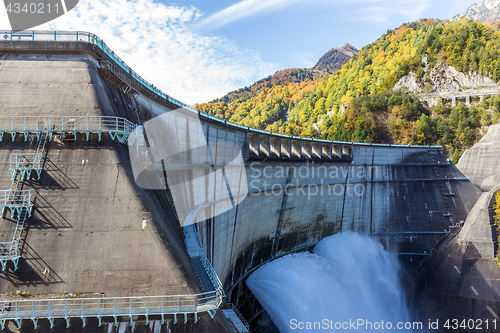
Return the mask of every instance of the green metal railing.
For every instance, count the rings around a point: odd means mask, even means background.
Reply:
[[[15,179],[17,174],[19,173],[22,181],[26,177],[28,180],[31,176],[32,171],[35,171],[37,173],[38,179],[40,179],[41,173],[42,168],[41,167],[42,154],[35,154],[37,153],[29,154],[22,154],[10,154],[10,165],[9,169],[13,182]]]
[[[201,262],[213,285],[218,297],[222,299],[225,297],[221,282],[219,278],[207,257],[201,247],[196,229],[194,224],[190,224],[190,225],[182,227],[185,235],[185,243],[188,253],[191,258],[198,258]]]
[[[250,332],[249,325],[245,318],[244,318],[235,306],[231,303],[226,303],[225,306],[228,309],[222,309],[223,314],[229,319],[231,320],[231,322],[234,326],[234,330],[238,333],[246,333]],[[232,315],[236,316],[240,323],[233,321],[231,317],[234,316]]]
[[[17,218],[16,225],[11,242],[0,242],[0,263],[4,272],[6,270],[6,266],[9,261],[12,261],[14,265],[14,269],[17,270],[19,262],[21,256],[19,247],[26,221],[31,215],[33,205],[31,200],[33,194],[33,190],[19,190],[20,174],[15,174],[10,190],[1,191],[1,205],[2,219],[5,215],[5,210],[9,209],[13,218]]]
[[[17,218],[16,226],[11,242],[0,242],[0,263],[4,272],[10,260],[14,266],[14,270],[18,269],[19,260],[21,256],[21,252],[19,248],[22,235],[26,221],[31,216],[33,204],[31,199],[34,195],[34,190],[20,190],[20,184],[25,178],[29,179],[33,170],[35,170],[39,180],[42,172],[41,162],[47,138],[47,133],[41,133],[41,136],[37,135],[39,142],[35,153],[31,154],[10,154],[10,166],[9,170],[11,174],[12,180],[11,186],[9,190],[0,191],[0,200],[1,218],[5,217],[7,208],[10,211],[12,218]]]
[[[48,139],[51,140],[54,134],[59,134],[64,135],[67,133],[85,133],[88,141],[90,133],[97,133],[100,141],[102,133],[108,133],[112,139],[118,138],[120,142],[125,143],[130,135],[137,125],[127,119],[121,117],[107,116],[84,116],[80,117],[68,116],[42,116],[38,117],[32,116],[0,116],[0,140],[3,139],[4,134],[9,133],[14,141],[16,135],[20,133],[24,135],[24,139],[27,140],[29,133],[35,133],[38,140],[43,133],[48,134]]]
[[[32,199],[34,190],[19,190],[15,191],[11,190],[0,190],[0,216],[3,218],[5,215],[5,211],[9,210],[13,216],[17,213],[20,214],[22,209],[27,209],[29,213],[29,216],[31,216],[32,207],[33,207]]]
[[[163,324],[165,319],[163,315],[174,315],[174,325],[178,320],[177,315],[183,316],[186,324],[188,314],[194,314],[197,323],[199,313],[206,312],[213,316],[223,301],[224,293],[219,279],[213,268],[201,249],[195,228],[185,228],[186,244],[191,244],[189,254],[194,256],[203,258],[203,265],[214,284],[215,290],[203,293],[191,295],[183,295],[122,297],[47,299],[3,300],[3,308],[0,308],[0,325],[3,330],[7,320],[15,321],[20,330],[23,319],[31,319],[36,329],[40,318],[47,318],[53,328],[55,318],[65,319],[69,328],[70,318],[81,318],[84,327],[86,324],[86,318],[92,317],[99,319],[99,326],[102,322],[102,317],[113,317],[116,325],[118,317],[129,316],[131,324],[134,316],[145,316],[147,322],[150,315],[159,315]]]
[[[70,318],[81,318],[85,327],[87,317],[98,318],[100,325],[103,317],[113,317],[116,323],[119,317],[129,316],[131,321],[133,316],[146,316],[146,321],[151,316],[156,315],[161,316],[163,325],[165,313],[174,315],[174,323],[177,323],[177,315],[184,315],[184,320],[187,321],[187,314],[195,313],[195,321],[197,321],[197,314],[217,309],[220,303],[220,299],[215,291],[208,293],[189,295],[155,296],[124,297],[82,298],[46,299],[4,300],[0,309],[0,325],[3,330],[7,320],[15,321],[20,329],[23,318],[32,320],[36,329],[39,319],[47,318],[53,328],[55,318],[66,319],[68,327]]]

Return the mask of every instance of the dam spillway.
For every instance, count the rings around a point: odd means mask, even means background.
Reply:
[[[465,220],[481,193],[446,157],[440,147],[381,145],[341,142],[294,137],[252,129],[203,114],[167,95],[148,83],[132,70],[96,36],[88,33],[56,33],[47,40],[47,34],[34,32],[15,40],[0,40],[0,117],[67,117],[77,123],[88,117],[119,117],[135,124],[140,124],[180,107],[187,109],[199,120],[207,143],[228,140],[240,147],[244,159],[248,191],[246,198],[236,206],[223,213],[204,218],[206,211],[200,210],[195,234],[226,295],[225,301],[233,303],[254,326],[258,315],[258,307],[244,284],[245,278],[262,264],[288,253],[309,249],[325,237],[347,230],[365,233],[380,240],[388,250],[397,252],[408,264],[408,281],[418,275],[420,264],[443,238],[457,229],[457,224]],[[30,297],[62,297],[66,295],[102,295],[111,297],[196,295],[204,291],[178,223],[174,205],[168,191],[160,189],[148,190],[136,185],[130,163],[130,155],[122,133],[121,138],[97,131],[74,131],[69,127],[53,133],[54,138],[48,141],[40,180],[31,177],[24,186],[37,192],[32,219],[28,220],[18,271],[10,263],[0,283],[0,292],[14,299],[17,290],[28,292]],[[3,139],[0,144],[2,188],[7,189],[11,185],[9,154],[34,152],[40,139],[33,128],[11,132],[2,126]],[[186,317],[193,330],[219,330],[205,311],[193,311]],[[207,190],[186,186],[183,190],[187,208],[212,200]],[[1,234],[11,238],[13,223],[8,218],[1,221]],[[189,141],[189,131],[183,131],[175,138],[178,143]],[[173,314],[167,313],[166,320],[175,326]],[[226,187],[214,177],[215,186]]]

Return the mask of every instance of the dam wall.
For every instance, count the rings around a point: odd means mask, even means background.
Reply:
[[[159,266],[157,272],[146,278],[143,272],[153,269],[145,260],[151,252],[159,256],[153,262],[162,263],[161,241],[158,230],[153,231],[145,238],[141,225],[143,219],[165,221],[169,207],[149,199],[149,208],[140,196],[151,197],[134,186],[129,167],[128,147],[105,136],[100,142],[94,133],[88,141],[82,136],[68,140],[55,139],[47,144],[43,170],[40,180],[29,180],[37,194],[32,227],[29,236],[42,238],[33,242],[43,247],[61,266],[48,262],[46,268],[66,282],[53,284],[53,292],[77,292],[76,287],[86,291],[105,292],[109,295],[126,296],[140,294],[132,282],[134,275],[127,272],[126,278],[119,278],[127,265],[138,273],[137,283],[147,289],[156,285],[161,289],[161,283],[155,279],[167,266]],[[72,116],[76,118],[92,115],[117,115],[131,117],[130,112],[118,102],[121,95],[99,77],[95,60],[88,55],[50,56],[46,54],[17,55],[3,53],[1,57],[0,96],[1,102],[0,111],[1,115],[24,116]],[[11,181],[9,169],[9,154],[29,152],[36,148],[37,138],[32,133],[26,141],[20,134],[12,141],[9,134],[2,139],[2,188],[9,188]],[[156,251],[143,250],[143,260],[137,251],[147,243],[161,245]],[[44,241],[42,235],[48,236],[45,228],[57,235],[56,242]],[[70,262],[83,264],[80,269],[62,269]],[[104,275],[98,261],[110,270],[99,283],[98,275]],[[2,292],[12,291],[13,287],[3,283]],[[79,249],[76,244],[84,245],[87,250]],[[127,229],[132,237],[126,241]],[[120,231],[125,232],[122,236],[117,237]],[[128,243],[127,250],[120,249]],[[149,280],[150,287],[143,283]],[[64,249],[73,246],[70,251]],[[34,292],[38,287],[32,286]],[[40,256],[45,257],[43,251]]]
[[[498,167],[498,156],[500,144],[500,125],[496,124],[489,127],[487,134],[471,148],[465,151],[456,166],[482,191],[481,195],[467,217],[463,226],[458,234],[448,236],[440,245],[434,256],[422,267],[421,282],[416,284],[418,288],[415,296],[416,308],[423,317],[433,320],[440,320],[443,324],[449,319],[455,319],[458,323],[467,322],[472,319],[481,324],[472,328],[486,332],[497,332],[499,328],[496,324],[500,318],[500,269],[495,258],[498,252],[498,231],[494,218],[494,210],[495,196],[500,189],[500,171]]]
[[[457,165],[460,170],[469,177],[472,182],[483,191],[490,191],[500,183],[500,147],[498,144],[500,141],[500,135],[499,124],[491,125],[485,136],[471,149],[466,150],[461,157]]]
[[[430,255],[437,244],[466,217],[480,195],[480,191],[451,163],[440,149],[365,146],[352,145],[352,162],[324,163],[317,162],[299,163],[264,161],[248,161],[246,165],[249,195],[235,208],[198,224],[197,228],[206,253],[219,275],[230,301],[235,303],[254,328],[259,318],[259,309],[255,310],[255,302],[243,282],[256,268],[280,256],[297,251],[309,250],[322,239],[336,233],[349,230],[368,234],[379,239],[389,251],[398,253],[405,267],[407,277],[404,283],[409,284],[419,273],[420,264]]]
[[[41,142],[46,140],[41,162],[42,170],[39,180],[35,172],[20,182],[21,189],[34,191],[32,216],[27,220],[22,232],[18,268],[9,260],[0,275],[0,292],[2,296],[2,314],[10,317],[17,301],[42,304],[26,317],[21,317],[16,325],[28,330],[55,325],[62,331],[64,326],[85,327],[87,315],[90,323],[101,326],[101,321],[132,321],[128,316],[113,318],[113,312],[106,312],[104,308],[113,308],[113,302],[140,302],[139,312],[134,312],[134,320],[149,321],[142,308],[149,297],[150,301],[163,296],[168,300],[173,296],[184,295],[188,298],[203,292],[196,273],[184,245],[183,235],[166,191],[143,189],[136,185],[130,164],[129,147],[105,131],[86,133],[60,130],[49,140],[47,123],[51,122],[57,127],[57,120],[72,124],[84,121],[90,117],[116,116],[133,123],[151,118],[158,102],[146,95],[130,94],[103,75],[97,56],[86,51],[67,53],[45,48],[28,52],[14,51],[3,43],[0,47],[0,112],[3,137],[0,146],[1,188],[7,190],[12,186],[10,154],[33,154]],[[218,325],[203,311],[193,318],[193,309],[174,317],[169,310],[166,318],[161,316],[161,323],[173,331],[226,332],[230,330],[226,323]],[[79,315],[65,323],[64,315],[57,314],[58,299],[72,305],[73,312],[79,302],[100,302],[103,316],[85,312],[82,305]],[[10,132],[5,119],[26,120],[38,119],[41,130]],[[7,212],[0,223],[1,242],[10,242],[16,227],[16,216]],[[51,318],[45,303],[49,298],[54,307],[51,321],[37,319]],[[0,319],[2,326],[10,324]]]
[[[188,115],[177,120],[179,131],[168,131],[166,137],[182,151],[190,148],[187,142],[215,144],[228,141],[238,147],[243,161],[237,188],[231,186],[219,171],[227,168],[227,151],[217,152],[209,164],[189,158],[189,177],[195,181],[178,184],[177,190],[167,184],[166,173],[172,171],[184,175],[181,165],[161,155],[149,141],[148,151],[157,155],[139,163],[147,180],[151,174],[161,184],[157,189],[139,186],[131,162],[131,149],[106,133],[65,133],[48,142],[41,179],[27,179],[22,185],[37,192],[33,216],[24,235],[25,251],[17,271],[10,263],[0,282],[0,291],[6,297],[19,298],[15,290],[27,291],[30,297],[58,297],[102,294],[113,297],[175,295],[193,295],[206,291],[185,247],[181,227],[188,222],[199,221],[195,226],[203,251],[220,280],[228,302],[232,302],[255,327],[260,312],[244,283],[249,274],[265,263],[288,253],[310,249],[323,238],[347,230],[365,233],[380,240],[388,250],[396,252],[405,264],[408,284],[420,271],[420,265],[443,239],[465,220],[482,192],[446,158],[440,147],[381,145],[308,139],[251,129],[203,114],[163,93],[136,74],[94,35],[81,33],[76,40],[36,41],[34,32],[28,39],[0,41],[0,115],[8,117],[66,116],[77,122],[90,116],[115,116],[145,127],[148,139],[147,123],[183,107]],[[6,131],[0,145],[4,187],[11,185],[9,158],[12,152],[36,152],[38,138],[35,133],[20,131],[11,139]],[[221,328],[200,310],[200,331],[225,331],[219,312],[214,316]],[[14,223],[7,216],[0,225],[2,235],[12,235]],[[165,320],[180,331],[176,318],[170,314]],[[198,319],[196,309],[184,317],[191,323]],[[218,212],[217,204],[230,200],[233,205]],[[190,126],[199,126],[198,138],[194,136]]]

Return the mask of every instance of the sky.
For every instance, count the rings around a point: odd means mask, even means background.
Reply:
[[[80,0],[77,6],[66,14],[48,23],[32,28],[39,30],[75,30],[88,31],[98,35],[132,68],[143,77],[166,93],[188,104],[203,103],[223,96],[228,92],[251,84],[260,79],[286,68],[311,68],[329,49],[349,43],[359,49],[376,40],[389,29],[395,29],[403,23],[425,18],[451,19],[454,15],[465,11],[476,0],[175,0]],[[11,29],[5,9],[0,6],[0,29]]]

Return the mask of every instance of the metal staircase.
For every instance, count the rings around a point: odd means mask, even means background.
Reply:
[[[222,310],[223,315],[225,316],[230,323],[235,333],[246,333],[250,332],[249,328],[249,324],[247,322],[232,303],[228,303]]]
[[[0,191],[0,209],[2,218],[6,217],[8,211],[12,217],[17,219],[16,225],[11,242],[0,242],[0,263],[4,272],[6,270],[8,261],[12,261],[15,270],[17,270],[21,253],[19,248],[26,221],[31,217],[33,205],[34,190],[23,190],[22,185],[23,181],[30,178],[33,170],[37,172],[37,178],[40,179],[41,173],[41,162],[45,149],[47,138],[46,132],[36,137],[39,139],[37,148],[35,154],[10,154],[10,171],[12,182],[10,189],[6,190]]]
[[[202,286],[209,299],[213,299],[216,303],[218,307],[206,312],[213,318],[217,309],[222,303],[225,296],[223,288],[218,276],[204,252],[200,244],[195,226],[193,224],[182,227],[185,235],[185,242],[186,248]]]

